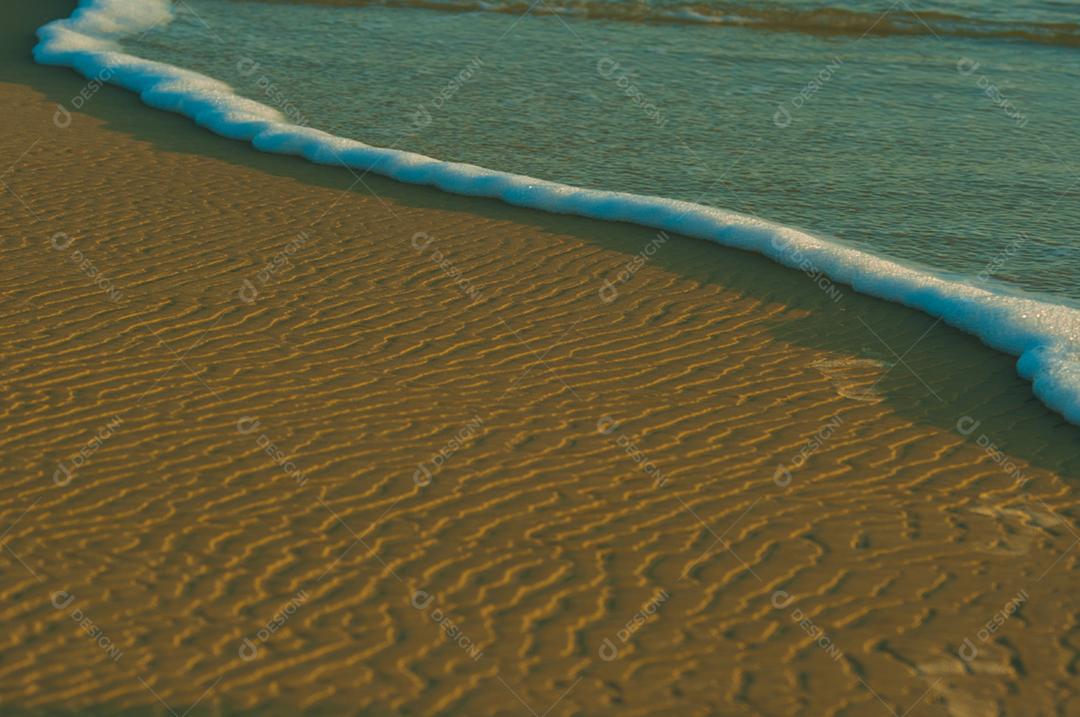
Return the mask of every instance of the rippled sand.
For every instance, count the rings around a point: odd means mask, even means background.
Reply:
[[[120,90],[105,87],[59,128],[53,114],[87,84],[70,72],[30,64],[31,28],[70,11],[70,2],[3,5],[0,71],[2,261],[0,559],[0,714],[7,715],[791,715],[1077,715],[1077,513],[1078,431],[1037,402],[1008,359],[932,319],[840,289],[838,302],[802,274],[702,242],[671,237],[605,302],[598,292],[655,237],[639,228],[527,212],[256,153],[150,109]]]

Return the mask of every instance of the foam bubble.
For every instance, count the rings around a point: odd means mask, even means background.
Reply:
[[[346,165],[409,183],[431,185],[451,193],[497,198],[507,203],[550,212],[638,224],[763,254],[796,270],[811,265],[816,271],[864,293],[915,308],[976,336],[991,347],[1018,357],[1018,373],[1032,382],[1036,396],[1074,423],[1080,424],[1080,310],[1028,296],[1010,288],[989,283],[976,284],[881,257],[800,230],[729,211],[658,197],[585,189],[460,163],[445,162],[406,151],[379,148],[290,123],[279,111],[237,95],[229,85],[205,75],[123,53],[117,44],[118,38],[142,34],[172,19],[169,0],[83,0],[70,18],[53,21],[39,29],[34,58],[39,63],[69,66],[89,78],[107,77],[110,82],[138,93],[146,104],[185,115],[222,136],[248,141],[261,151],[302,156],[317,163]]]

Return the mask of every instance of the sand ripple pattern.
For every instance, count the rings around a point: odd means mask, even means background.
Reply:
[[[527,213],[245,151],[108,90],[66,130],[53,127],[50,100],[78,88],[77,77],[41,69],[44,91],[12,90],[27,121],[10,125],[0,207],[2,262],[0,493],[3,714],[380,715],[959,715],[1078,714],[1076,556],[1077,432],[1040,406],[1005,358],[918,314],[850,294],[836,305],[803,276],[710,244],[674,238],[606,303],[598,292],[653,236],[638,228]],[[77,250],[97,268],[94,278],[70,255]]]

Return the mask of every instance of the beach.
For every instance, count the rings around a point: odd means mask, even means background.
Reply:
[[[31,60],[35,28],[72,12],[73,2],[5,4],[0,82],[4,320],[0,325],[4,409],[0,423],[3,622],[0,709],[5,715],[490,715],[1071,714],[1078,711],[1076,593],[1078,429],[1040,402],[1009,357],[934,318],[750,253],[643,227],[549,214],[402,184],[352,169],[261,153],[142,103],[136,95]]]

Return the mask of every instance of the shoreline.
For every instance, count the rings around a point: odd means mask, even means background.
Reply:
[[[630,224],[677,233],[764,255],[779,264],[847,285],[863,294],[917,309],[979,338],[983,343],[1017,358],[1017,370],[1043,402],[1075,424],[1080,424],[1080,366],[1071,347],[1072,338],[1080,328],[1080,309],[1067,302],[1050,303],[1006,285],[973,285],[951,278],[949,273],[893,259],[758,217],[662,197],[582,188],[467,164],[449,162],[402,150],[375,147],[291,122],[294,117],[234,93],[226,83],[188,70],[94,47],[104,38],[93,31],[103,21],[127,26],[130,34],[166,22],[172,11],[168,2],[138,6],[142,14],[130,21],[120,8],[104,9],[87,0],[84,19],[43,27],[33,56],[40,63],[78,68],[96,91],[105,80],[137,93],[146,104],[187,116],[216,134],[248,143],[260,151],[301,156],[314,163],[345,166],[360,181],[370,173],[463,196],[499,199],[507,204],[554,213]]]
[[[867,684],[888,704],[962,716],[1068,706],[1078,699],[1068,667],[1077,654],[1065,636],[1078,605],[1073,588],[1078,430],[1038,401],[1010,358],[921,313],[842,288],[837,302],[805,275],[761,256],[670,233],[662,244],[643,227],[546,213],[443,192],[255,151],[105,85],[61,128],[53,114],[87,83],[80,75],[30,61],[34,27],[70,12],[71,2],[52,1],[1,8],[0,109],[6,125],[0,275],[9,313],[0,328],[4,392],[0,517],[10,554],[0,584],[8,632],[0,688],[5,714],[140,715],[192,708],[224,714],[515,714],[559,705],[551,714],[885,713]],[[1011,605],[996,639],[979,631]],[[76,609],[99,631],[95,638],[71,616]]]

